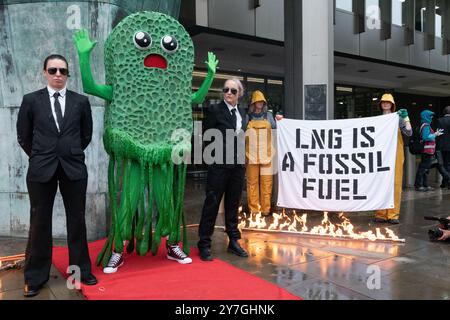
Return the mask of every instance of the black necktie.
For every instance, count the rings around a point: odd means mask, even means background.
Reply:
[[[236,109],[234,108],[232,110],[231,108],[231,113],[232,113],[231,115],[233,127],[236,131],[236,124],[237,120],[236,113]]]
[[[59,92],[55,92],[53,96],[55,100],[54,102],[54,106],[57,120],[59,131],[61,131],[62,121],[63,123],[63,117],[60,103],[58,97],[60,96]]]

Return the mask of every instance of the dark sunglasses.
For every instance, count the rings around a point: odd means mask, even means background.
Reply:
[[[60,74],[66,76],[68,75],[68,69],[66,68],[58,68],[50,67],[52,68],[48,68],[47,71],[50,75],[55,75],[59,69]]]
[[[230,91],[233,95],[236,95],[238,91],[237,89],[233,88],[229,89],[231,88],[226,87],[222,89],[223,93],[226,93]]]

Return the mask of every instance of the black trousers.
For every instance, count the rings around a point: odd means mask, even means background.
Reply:
[[[444,165],[444,160],[442,151],[438,150],[437,150],[435,155],[436,155],[437,162],[435,166],[441,175],[442,179],[442,184],[446,186],[447,185],[449,180],[450,180],[450,177],[448,172]],[[433,164],[432,167],[433,169]]]
[[[199,227],[199,237],[198,248],[211,248],[211,237],[214,231],[214,227],[218,213],[220,203],[223,195],[225,194],[224,202],[225,212],[225,228],[230,240],[236,240],[242,238],[238,228],[238,211],[244,182],[245,170],[245,166],[239,165],[228,167],[218,167],[213,165],[209,167],[207,175],[206,198],[203,207],[201,219]]]
[[[421,154],[421,161],[416,172],[415,187],[428,187],[427,177],[428,173],[428,171],[431,167],[432,161],[434,159],[434,155],[425,154]]]
[[[42,285],[48,281],[51,266],[52,254],[52,214],[55,196],[57,191],[58,183],[63,200],[66,213],[67,231],[67,239],[69,251],[69,265],[79,266],[81,272],[81,276],[87,276],[91,271],[91,265],[87,243],[85,219],[85,209],[86,199],[87,179],[83,179],[74,181],[69,180],[60,164],[51,180],[45,183],[26,181],[30,199],[30,225],[28,242],[26,251],[24,275],[25,275],[25,283],[34,286]]]

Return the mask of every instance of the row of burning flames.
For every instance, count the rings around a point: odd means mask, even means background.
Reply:
[[[355,232],[355,227],[343,213],[338,214],[339,223],[334,224],[330,221],[328,213],[324,212],[321,224],[310,228],[307,227],[308,214],[299,214],[294,210],[289,216],[284,209],[281,213],[273,213],[270,217],[264,216],[260,213],[256,214],[249,214],[243,213],[241,207],[239,229],[246,231],[258,231],[280,233],[288,233],[315,236],[329,237],[341,239],[368,240],[373,241],[382,241],[405,242],[405,240],[399,238],[390,228],[376,228],[375,231]]]

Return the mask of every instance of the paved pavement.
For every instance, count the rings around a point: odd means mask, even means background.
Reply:
[[[446,217],[450,215],[450,190],[437,190],[426,193],[419,193],[412,190],[404,190],[400,221],[400,225],[391,227],[400,237],[406,239],[406,243],[402,244],[347,240],[321,239],[296,235],[282,234],[270,234],[259,232],[243,232],[242,246],[250,253],[250,258],[240,258],[226,252],[227,238],[221,227],[216,229],[213,240],[213,255],[255,275],[271,282],[305,299],[326,300],[413,299],[429,299],[450,300],[450,243],[432,243],[428,241],[427,230],[435,224],[422,218],[425,214]],[[204,181],[188,179],[185,207],[188,224],[195,224],[188,229],[192,245],[198,240],[196,225],[199,220],[204,197]],[[84,298],[78,291],[66,289],[64,278],[52,267],[50,280],[38,296],[30,299],[61,299],[78,300]],[[0,299],[22,299],[23,270],[9,270],[0,273]],[[23,253],[26,245],[26,239],[0,238],[0,256]],[[346,214],[359,230],[373,229],[380,226],[371,222],[372,212]],[[223,217],[219,215],[216,226],[223,226]],[[65,240],[55,240],[55,245],[65,245]],[[322,214],[315,214],[317,220],[321,220]]]

